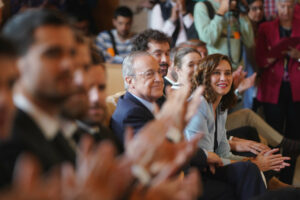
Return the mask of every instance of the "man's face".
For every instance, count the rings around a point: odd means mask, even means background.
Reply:
[[[124,38],[128,37],[128,36],[130,33],[130,31],[132,23],[132,19],[128,17],[118,16],[118,17],[113,19],[113,24],[117,31],[118,35]]]
[[[282,20],[286,21],[287,20],[292,20],[294,11],[294,5],[295,7],[294,0],[287,0],[285,1],[281,1],[277,2],[277,8],[279,19]]]
[[[154,102],[155,101],[163,95],[163,81],[158,63],[157,62],[152,56],[148,56],[144,55],[146,56],[140,56],[135,58],[133,66],[135,72],[135,76],[131,77],[127,77],[128,79],[127,83],[128,83],[130,91],[131,92],[135,95],[146,100],[150,102]]]
[[[88,73],[89,85],[88,97],[89,99],[89,107],[86,119],[88,123],[94,124],[98,124],[104,121],[106,110],[106,95],[107,97],[106,90],[106,73],[102,65],[97,65],[92,67],[91,67]]]
[[[10,132],[11,124],[13,119],[15,108],[13,102],[12,95],[13,85],[14,83],[17,79],[19,75],[16,65],[16,60],[8,57],[0,56],[0,140],[2,140],[8,137]]]
[[[159,43],[154,41],[150,41],[148,44],[148,48],[147,52],[151,54],[157,61],[159,64],[161,72],[163,77],[167,75],[168,69],[168,68],[170,65],[170,46],[168,42]]]
[[[264,13],[263,1],[259,0],[255,1],[249,6],[248,18],[249,17],[251,21],[258,22],[259,22],[263,19]]]
[[[82,117],[83,116],[84,116],[88,109],[88,98],[87,94],[88,86],[87,79],[87,74],[91,64],[91,59],[90,52],[88,44],[79,44],[77,45],[76,46],[77,54],[75,58],[75,67],[74,71],[73,84],[75,87],[74,91],[70,97],[66,99],[66,100],[63,104],[62,109],[62,113],[65,117],[73,119],[77,119]]]
[[[72,84],[73,76],[74,60],[76,52],[74,36],[72,30],[66,26],[53,26],[48,25],[46,26],[42,26],[36,29],[34,33],[34,42],[29,48],[25,55],[22,56],[19,61],[19,66],[21,74],[21,83],[27,92],[37,99],[54,104],[62,103],[71,93],[74,88]]]

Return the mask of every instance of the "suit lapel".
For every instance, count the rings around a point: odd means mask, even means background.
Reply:
[[[46,139],[42,131],[29,115],[22,111],[23,110],[17,109],[16,116],[14,121],[12,135],[13,139],[20,141],[24,147],[26,152],[28,151],[38,157],[44,168],[44,169],[48,169],[54,165],[62,162],[63,161],[68,160],[74,163],[74,161],[66,158],[55,148],[51,142]]]
[[[144,108],[145,110],[145,116],[146,114],[149,118],[153,119],[154,117],[153,113],[149,111],[149,109],[142,103],[131,94],[128,92],[126,92],[124,96],[124,99],[127,99],[133,102],[139,106]]]

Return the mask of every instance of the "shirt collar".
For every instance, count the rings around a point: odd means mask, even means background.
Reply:
[[[153,103],[150,102],[135,95],[131,93],[131,95],[132,95],[139,101],[152,113],[154,112],[154,107]]]
[[[16,93],[13,97],[14,102],[16,106],[17,107],[26,113],[32,118],[42,131],[43,135],[49,140],[53,139],[56,135],[59,129],[59,120],[58,116],[50,116],[35,105],[26,97],[21,93]]]
[[[65,138],[70,139],[71,139],[75,132],[77,131],[78,127],[75,121],[71,120],[63,119],[61,119],[61,126],[62,132],[65,137]]]
[[[95,134],[100,132],[100,128],[97,126],[91,126],[79,120],[76,120],[76,122],[79,128],[80,128],[92,135],[96,135]]]

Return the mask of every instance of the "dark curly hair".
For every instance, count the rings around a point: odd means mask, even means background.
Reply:
[[[192,87],[194,91],[199,85],[204,85],[205,89],[203,95],[205,98],[209,103],[213,103],[215,102],[217,97],[216,93],[212,88],[210,79],[213,72],[217,67],[222,60],[223,60],[227,61],[230,65],[232,71],[232,66],[229,57],[221,54],[212,54],[201,60],[201,62],[199,66],[195,72],[192,81]],[[226,95],[225,94],[222,98],[220,103],[221,107],[221,111],[225,111],[227,109],[231,108],[235,105],[237,101],[237,96],[234,94],[234,90],[233,83],[230,90]]]
[[[132,52],[133,51],[147,51],[148,49],[148,43],[152,41],[159,43],[163,43],[167,42],[170,46],[171,42],[171,40],[167,35],[162,32],[155,30],[151,29],[147,29],[136,36],[133,40]]]
[[[121,6],[117,8],[114,13],[114,17],[115,19],[119,16],[120,16],[132,19],[133,17],[133,13],[131,9],[129,7],[125,6]]]

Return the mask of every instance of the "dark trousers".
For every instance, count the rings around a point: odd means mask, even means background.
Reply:
[[[292,94],[290,84],[289,82],[282,82],[281,88],[280,89],[280,93],[278,103],[279,104],[263,103],[263,107],[266,120],[270,125],[280,133],[281,133],[287,138],[300,140],[300,132],[298,126],[299,128],[300,118],[300,102],[293,102],[292,98]]]
[[[203,174],[204,189],[206,189],[206,183],[213,180],[220,181],[227,183],[225,188],[227,192],[222,195],[227,195],[227,199],[233,199],[247,200],[253,197],[261,194],[265,192],[266,188],[261,176],[260,172],[256,165],[250,162],[237,162],[232,164],[222,167],[216,169],[216,173],[212,174],[208,171]],[[216,198],[217,193],[217,189],[212,185],[213,188],[204,191],[203,199],[226,199],[226,197],[222,196]],[[228,198],[228,195],[232,195],[232,188],[234,197]],[[228,187],[231,189],[226,189]],[[213,191],[209,193],[209,191]],[[218,190],[222,191],[221,189]]]
[[[257,197],[252,199],[253,200],[299,200],[300,198],[300,190],[295,188],[286,188],[282,189],[273,191],[269,191]]]
[[[280,133],[281,133],[286,137],[292,139],[300,140],[300,132],[298,127],[300,122],[300,102],[293,102],[290,84],[289,82],[282,82],[278,103],[278,104],[263,103],[264,112],[266,120],[270,125]],[[291,166],[280,171],[280,180],[286,183],[292,184],[292,182],[294,171],[296,161],[292,159],[292,160],[288,162],[292,165]]]

